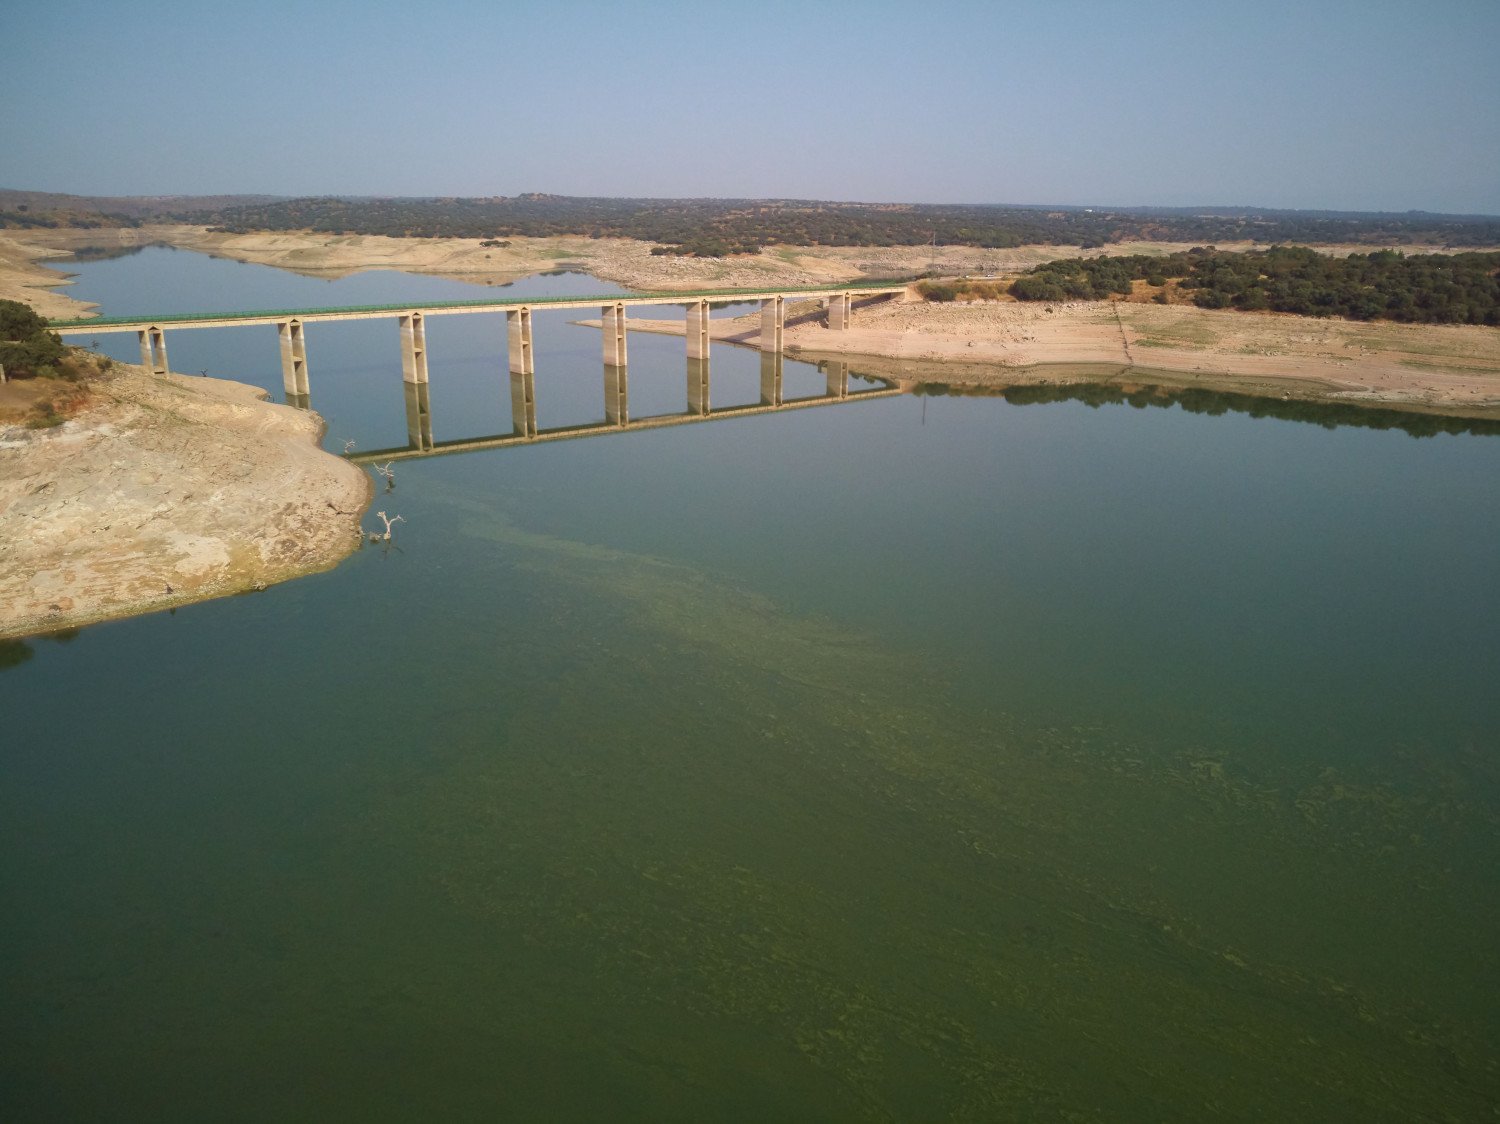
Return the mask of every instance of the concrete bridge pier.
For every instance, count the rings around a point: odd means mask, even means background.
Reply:
[[[848,397],[849,389],[849,364],[845,361],[828,361],[825,365],[826,387],[826,395],[832,398],[843,399]]]
[[[622,301],[602,307],[603,360],[606,367],[618,367],[623,368],[627,365],[626,328],[626,306]]]
[[[402,349],[403,378],[406,383],[426,385],[429,381],[427,355],[425,340],[425,318],[421,312],[412,311],[399,315]]]
[[[137,331],[141,352],[141,364],[155,374],[168,374],[168,365],[164,334],[161,328],[153,325]]]
[[[689,357],[687,361],[687,395],[688,413],[699,416],[707,416],[710,411],[710,378],[709,361],[706,357],[701,359]]]
[[[278,323],[284,387],[289,403],[296,396],[307,397],[310,393],[303,326],[300,320],[292,320]]]
[[[510,378],[513,431],[517,436],[532,437],[537,436],[537,427],[534,382],[534,375],[529,372],[523,373],[511,372]]]
[[[761,301],[760,349],[764,352],[779,354],[783,351],[783,339],[785,320],[785,298],[779,295]]]
[[[534,378],[534,359],[532,333],[532,314],[529,306],[506,312],[507,326],[513,431],[517,436],[534,437],[537,431]]]
[[[625,365],[606,364],[604,369],[605,383],[605,412],[606,420],[609,424],[623,427],[629,424],[628,401],[628,384],[627,369]]]
[[[406,414],[409,448],[419,451],[430,451],[434,446],[430,401],[430,386],[428,382],[406,381],[404,385]]]
[[[847,330],[850,326],[852,318],[852,294],[848,292],[831,295],[828,300],[827,322],[830,329],[837,330]]]
[[[760,405],[778,407],[783,404],[783,356],[779,352],[775,353],[762,352],[760,359]]]
[[[689,360],[705,360],[709,358],[710,350],[710,305],[705,298],[688,306],[686,320],[687,356]]]
[[[534,373],[532,334],[532,315],[529,306],[506,312],[509,356],[509,369],[512,374],[521,374],[530,375]]]

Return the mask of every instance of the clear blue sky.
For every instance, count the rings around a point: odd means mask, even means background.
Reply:
[[[1196,204],[1500,213],[1500,0],[1431,0],[976,3],[939,0],[773,3],[412,2],[190,3],[169,0],[55,1],[11,10],[0,80],[0,186],[96,194],[513,194],[526,191],[625,196],[772,196],[881,201]]]

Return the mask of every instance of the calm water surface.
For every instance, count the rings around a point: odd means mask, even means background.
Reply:
[[[1404,434],[1168,409],[906,397],[402,463],[374,506],[404,517],[392,548],[367,547],[334,571],[250,595],[0,648],[0,1109],[13,1120],[253,1118],[1335,1120],[1490,1119],[1500,1096],[1500,691],[1500,438]],[[482,297],[462,282],[377,273],[332,282],[159,249],[81,266],[74,292],[110,314]],[[312,398],[334,449],[404,445],[406,428],[395,322],[309,325]],[[438,441],[511,431],[502,315],[431,318],[431,407]],[[537,313],[537,411],[543,427],[603,420],[598,333]],[[282,393],[273,328],[167,333],[174,370],[238,378]],[[631,416],[684,409],[683,341],[631,335]],[[716,345],[711,372],[714,407],[758,400],[759,356]],[[506,293],[610,292],[618,287],[576,274],[528,279]],[[786,397],[821,394],[823,374],[788,361]],[[100,336],[102,350],[133,360],[134,337]]]

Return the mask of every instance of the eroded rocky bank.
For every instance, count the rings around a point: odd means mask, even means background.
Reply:
[[[151,375],[139,366],[117,364],[88,384],[88,402],[63,424],[44,429],[0,422],[0,638],[22,636],[141,613],[260,587],[332,567],[359,545],[359,521],[372,490],[362,469],[319,448],[323,424],[318,415],[268,402],[261,390],[244,384],[215,379]]]

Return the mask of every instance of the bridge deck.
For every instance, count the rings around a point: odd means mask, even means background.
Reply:
[[[202,328],[283,323],[292,319],[307,323],[323,321],[374,319],[414,311],[428,316],[503,311],[524,307],[557,309],[596,308],[606,304],[647,305],[689,304],[704,299],[719,302],[753,301],[777,296],[811,298],[847,293],[872,295],[904,293],[908,283],[866,282],[803,288],[725,289],[667,292],[600,294],[584,297],[574,296],[488,299],[471,301],[421,302],[326,308],[264,310],[222,313],[176,313],[150,317],[104,317],[53,321],[50,328],[62,335],[83,335],[141,331],[149,327],[174,328]]]

